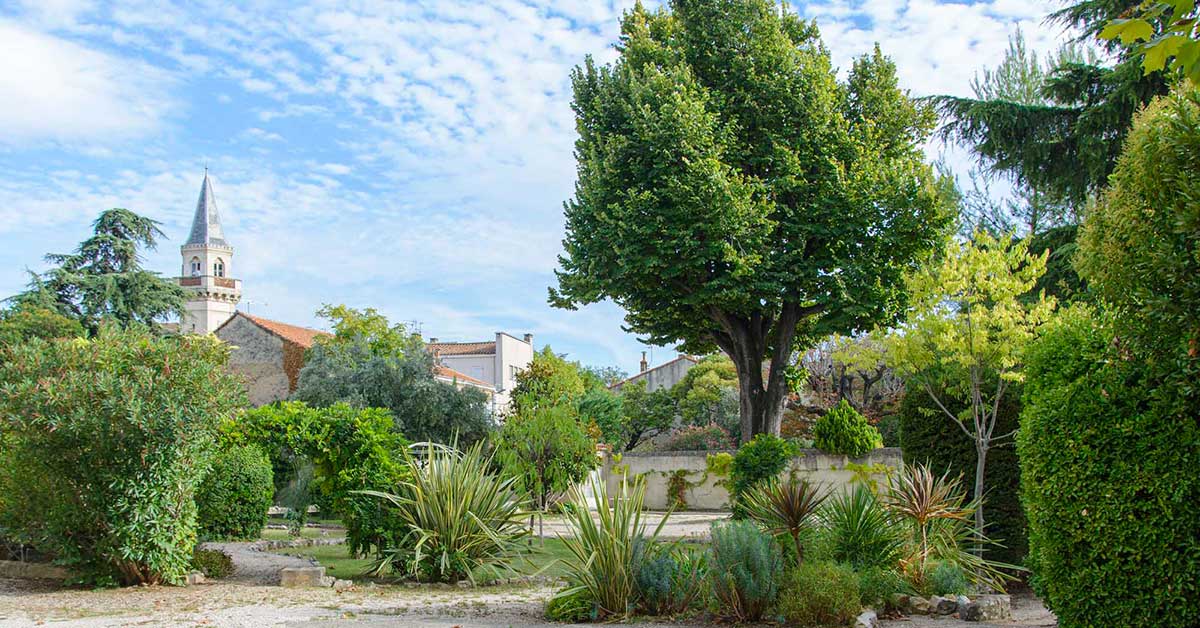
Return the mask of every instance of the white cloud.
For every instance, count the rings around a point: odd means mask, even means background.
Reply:
[[[166,92],[173,80],[168,74],[145,63],[100,52],[60,38],[27,29],[11,21],[0,19],[0,94],[0,142],[103,140],[141,136],[158,129],[172,106]]]

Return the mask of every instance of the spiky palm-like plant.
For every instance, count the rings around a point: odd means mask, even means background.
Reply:
[[[893,516],[883,506],[873,492],[860,484],[829,499],[819,515],[834,559],[857,568],[870,567],[894,568],[902,554],[904,537]]]
[[[797,564],[802,564],[804,554],[803,535],[813,528],[817,520],[816,513],[829,494],[806,480],[793,477],[784,482],[774,479],[758,484],[742,497],[741,508],[746,515],[757,522],[769,533],[777,537],[789,536],[796,549]]]

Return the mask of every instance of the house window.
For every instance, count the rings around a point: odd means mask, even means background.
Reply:
[[[214,276],[219,277],[225,277],[225,266],[223,261],[219,257],[214,265]]]
[[[189,272],[190,276],[199,276],[202,271],[202,263],[198,257],[193,257],[190,262],[190,270]]]

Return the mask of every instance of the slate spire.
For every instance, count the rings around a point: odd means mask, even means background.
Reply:
[[[206,168],[190,234],[185,246],[195,245],[230,247],[224,238],[211,182]]]

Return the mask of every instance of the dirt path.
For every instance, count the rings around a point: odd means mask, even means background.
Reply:
[[[289,567],[310,567],[318,564],[315,560],[267,552],[267,541],[256,541],[246,542],[205,543],[200,547],[219,550],[230,556],[235,568],[234,573],[223,580],[236,583],[256,585],[278,585],[280,580],[279,573],[281,569]]]
[[[686,539],[709,540],[711,525],[715,522],[729,519],[730,513],[718,511],[689,511],[672,513],[661,533],[662,538],[673,539],[681,538]],[[566,521],[559,515],[546,516],[544,536],[551,538],[568,535],[569,530]],[[664,512],[645,512],[642,517],[649,533],[663,520]]]

